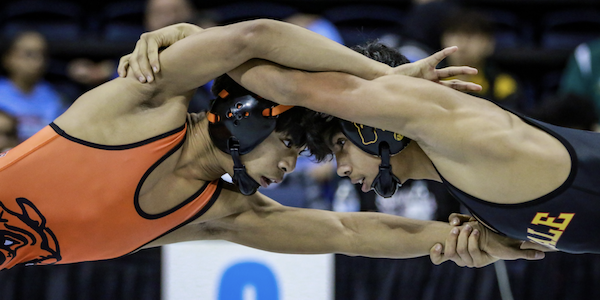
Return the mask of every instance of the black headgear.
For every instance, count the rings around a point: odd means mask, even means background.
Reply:
[[[406,147],[411,140],[406,137],[396,133],[360,124],[347,121],[340,119],[342,131],[347,138],[354,144],[362,150],[372,155],[381,157],[381,163],[379,167],[379,172],[372,185],[377,194],[383,197],[391,197],[395,192],[397,187],[401,185],[400,181],[392,172],[390,162],[390,157],[398,153]]]
[[[247,174],[245,167],[241,162],[240,156],[248,153],[268,137],[275,129],[277,116],[294,106],[279,105],[271,101],[247,95],[236,97],[231,96],[224,90],[219,93],[218,98],[212,100],[211,108],[207,115],[209,122],[209,134],[214,144],[222,151],[231,155],[234,162],[234,170],[233,181],[244,195],[254,194],[260,185]]]

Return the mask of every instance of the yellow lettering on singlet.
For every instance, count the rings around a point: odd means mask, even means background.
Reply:
[[[573,213],[562,213],[557,217],[550,217],[548,213],[538,212],[534,217],[530,224],[545,226],[549,227],[547,233],[536,231],[530,228],[527,229],[528,239],[534,242],[550,247],[554,248],[562,235],[573,218],[575,214]],[[556,222],[557,220],[561,220],[561,222]]]
[[[555,248],[555,244],[553,242],[528,236],[528,239],[531,241],[536,243],[547,247],[554,250],[559,250]]]
[[[557,228],[559,230],[564,231],[572,219],[575,213],[561,213],[558,218],[553,217],[549,217],[549,213],[537,213],[533,220],[532,220],[531,224],[538,225],[545,225],[551,227]],[[555,222],[556,219],[561,219],[564,220],[560,223]]]

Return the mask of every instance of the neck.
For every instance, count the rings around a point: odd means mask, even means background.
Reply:
[[[233,170],[233,163],[231,157],[217,148],[213,143],[208,132],[208,121],[203,114],[190,114],[188,117],[188,127],[186,140],[180,160],[178,164],[178,173],[187,178],[196,179],[206,181],[211,181],[219,178],[229,170]]]
[[[25,78],[20,77],[16,76],[18,77],[11,77],[11,80],[16,87],[21,91],[25,93],[30,93],[33,89],[35,85],[36,81],[34,80],[29,80]]]
[[[409,179],[419,180],[426,179],[441,182],[441,179],[430,159],[420,147],[417,142],[412,141],[407,147],[398,154],[391,158],[392,172],[399,178],[402,183]]]

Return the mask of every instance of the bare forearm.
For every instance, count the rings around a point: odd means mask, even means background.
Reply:
[[[389,66],[366,57],[340,44],[304,28],[284,22],[268,20],[258,23],[256,32],[252,37],[252,43],[259,52],[256,57],[268,60],[288,67],[311,71],[338,71],[351,74],[366,79],[373,79],[384,75],[391,70]]]
[[[443,242],[449,233],[451,228],[448,224],[441,222],[416,220],[379,213],[354,213],[344,218],[345,228],[350,229],[353,243],[351,249],[344,254],[374,257],[405,258],[417,257],[429,254],[430,249],[434,244]]]
[[[328,106],[329,98],[334,97],[347,98],[342,94],[352,91],[358,86],[359,82],[371,82],[349,74],[338,72],[309,72],[285,67],[265,60],[253,59],[226,73],[234,80],[247,89],[265,98],[278,103],[288,105],[295,105],[304,106],[317,111]]]
[[[255,20],[222,27],[213,27],[192,35],[174,44],[162,52],[160,56],[161,66],[161,73],[157,75],[157,87],[162,93],[171,94],[176,94],[193,89],[224,73],[228,72],[249,60],[255,58],[267,60],[287,67],[311,71],[338,71],[351,74],[367,79],[378,78],[392,69],[388,66],[370,59],[346,47],[301,27],[283,22],[268,20]]]
[[[439,222],[414,220],[378,213],[337,213],[315,210],[291,210],[285,208],[279,211],[271,212],[264,216],[240,216],[236,218],[234,227],[243,229],[230,231],[230,234],[225,235],[228,240],[252,247],[274,252],[307,254],[324,253],[339,253],[372,257],[401,258],[409,258],[427,255],[434,244],[443,242],[451,229],[449,225]]]

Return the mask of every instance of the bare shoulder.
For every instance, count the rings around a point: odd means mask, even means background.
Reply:
[[[152,97],[153,91],[149,84],[146,86],[129,78],[116,78],[97,87],[81,95],[71,106],[64,115],[57,119],[57,123],[63,126],[69,126],[73,123],[83,123],[92,120],[102,121],[107,120],[111,120],[115,118],[129,113],[148,99]]]
[[[507,111],[486,100],[471,101],[467,106],[459,105],[444,117],[431,122],[446,121],[442,124],[438,124],[437,132],[419,143],[435,165],[439,172],[451,183],[466,192],[478,198],[495,203],[521,203],[546,195],[560,186],[568,177],[571,167],[570,156],[565,146],[557,139],[548,133],[527,123],[518,116]]]
[[[192,95],[183,95],[169,99],[161,99],[162,95],[156,91],[156,87],[151,84],[142,84],[131,78],[116,78],[87,92],[78,98],[65,113],[55,120],[56,124],[68,134],[87,141],[101,144],[114,145],[131,143],[146,139],[179,127],[185,122],[188,98]]]

